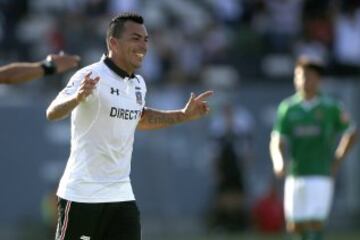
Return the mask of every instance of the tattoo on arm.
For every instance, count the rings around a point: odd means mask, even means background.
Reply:
[[[187,121],[187,119],[184,113],[180,110],[167,111],[163,111],[152,109],[148,108],[144,109],[143,115],[138,127],[143,130],[147,130],[163,128]]]
[[[184,117],[180,116],[180,114],[165,114],[167,115],[159,114],[149,114],[148,118],[147,119],[148,123],[153,124],[161,124],[170,125],[182,122],[183,120],[184,122]]]

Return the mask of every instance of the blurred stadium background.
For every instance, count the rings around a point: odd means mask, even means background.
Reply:
[[[132,181],[142,214],[144,239],[168,240],[193,239],[282,239],[283,231],[281,213],[276,208],[281,200],[281,182],[274,181],[267,147],[275,110],[279,101],[293,92],[292,79],[292,67],[297,56],[306,54],[324,61],[328,69],[323,89],[343,101],[356,122],[360,123],[360,1],[354,0],[117,0],[0,0],[0,65],[16,61],[37,61],[50,53],[62,50],[82,56],[82,65],[97,61],[105,50],[104,40],[106,25],[111,17],[124,10],[135,10],[144,16],[150,36],[150,49],[141,70],[148,84],[147,106],[168,109],[181,107],[191,91],[198,92],[206,88],[214,89],[217,93],[210,103],[213,109],[212,113],[206,120],[153,132],[138,132],[134,151]],[[0,190],[0,239],[11,240],[52,239],[55,216],[55,204],[53,195],[67,159],[69,148],[69,120],[49,124],[45,118],[45,110],[50,101],[65,84],[71,73],[17,86],[0,86]],[[337,181],[332,213],[327,226],[329,240],[345,240],[360,239],[360,150],[358,145],[345,162]],[[220,198],[218,177],[220,173],[235,176],[236,192],[225,199],[225,205],[242,217],[228,216],[215,220],[214,207]],[[220,222],[226,218],[231,222]],[[221,165],[220,160],[229,163]],[[264,199],[270,200],[264,205]]]

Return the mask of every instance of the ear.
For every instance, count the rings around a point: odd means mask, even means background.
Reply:
[[[118,41],[116,38],[112,37],[110,37],[109,41],[108,45],[109,43],[109,50],[117,52],[115,51],[117,51]]]

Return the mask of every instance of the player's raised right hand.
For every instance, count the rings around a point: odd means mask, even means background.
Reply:
[[[83,80],[81,81],[79,89],[78,88],[76,99],[79,103],[85,100],[93,91],[96,87],[96,85],[100,79],[100,77],[91,78],[91,76],[92,72],[89,72],[89,73],[85,75]]]

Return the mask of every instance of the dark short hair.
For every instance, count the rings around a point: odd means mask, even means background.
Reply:
[[[325,71],[325,67],[323,63],[320,61],[308,58],[309,57],[300,57],[296,62],[296,67],[301,67],[305,69],[309,69],[313,71],[314,71],[321,76],[324,75]]]
[[[124,26],[125,22],[130,21],[140,24],[144,24],[144,20],[142,16],[136,13],[132,12],[125,12],[113,18],[109,24],[107,31],[106,38],[107,39],[109,39],[111,37],[119,38],[121,35],[124,29]]]

